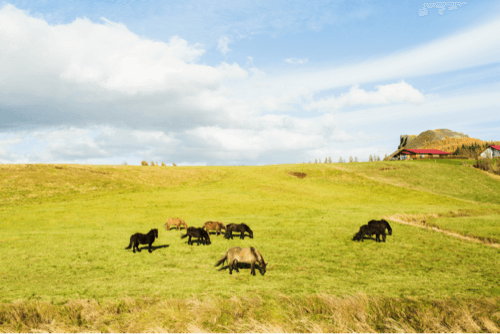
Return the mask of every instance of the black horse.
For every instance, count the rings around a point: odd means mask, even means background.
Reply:
[[[239,224],[231,224],[233,223],[226,225],[226,230],[225,237],[229,239],[233,239],[232,231],[239,232],[240,232],[240,239],[244,239],[244,233],[247,232],[249,236],[249,237],[253,239],[253,232],[249,227],[249,226],[243,223]]]
[[[377,243],[379,240],[379,236],[377,233],[379,232],[379,228],[373,225],[372,226],[366,225],[362,225],[359,230],[353,237],[352,241],[362,241],[363,243],[365,235],[370,237],[374,234],[377,234],[376,239]]]
[[[181,236],[181,238],[185,238],[189,236],[188,244],[194,244],[191,240],[192,236],[194,238],[198,238],[197,242],[200,243],[200,240],[203,240],[203,244],[205,245],[211,243],[209,234],[202,228],[190,227],[188,227],[187,232],[186,234]]]
[[[140,252],[139,244],[149,244],[149,252],[151,253],[152,251],[151,246],[152,244],[155,240],[155,238],[158,238],[158,229],[151,229],[147,234],[137,233],[131,236],[130,238],[130,242],[129,246],[124,249],[129,249],[133,246],[133,252],[135,253],[136,247],[139,252]]]
[[[368,222],[369,227],[370,226],[374,225],[375,226],[379,226],[379,229],[385,230],[386,228],[388,231],[388,235],[392,235],[392,229],[389,224],[385,219],[380,219],[382,220],[372,220]]]

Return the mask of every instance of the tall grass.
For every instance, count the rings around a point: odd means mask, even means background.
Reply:
[[[225,299],[207,296],[179,299],[161,300],[148,298],[101,302],[93,300],[73,300],[63,304],[57,304],[35,301],[18,302],[0,305],[0,330],[7,332],[35,332],[39,331],[58,332],[500,332],[500,298],[439,299],[430,301],[425,299],[371,297],[361,294],[348,297],[339,297],[323,294],[312,295],[267,297],[258,295]]]

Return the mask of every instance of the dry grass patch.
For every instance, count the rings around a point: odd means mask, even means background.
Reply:
[[[13,332],[37,332],[41,331],[58,332],[496,332],[500,331],[500,298],[422,300],[424,299],[368,297],[364,295],[339,297],[323,294],[314,295],[262,297],[258,295],[251,297],[234,297],[227,299],[213,297],[193,298],[182,300],[126,299],[119,301],[100,302],[93,300],[75,300],[59,305],[37,301],[26,301],[0,305],[0,331]]]
[[[490,215],[496,215],[500,214],[499,209],[481,210],[474,210],[457,210],[444,213],[416,214],[395,214],[384,218],[393,221],[435,230],[451,236],[458,237],[467,241],[480,242],[489,245],[489,246],[500,247],[500,243],[498,238],[494,236],[487,236],[481,235],[481,231],[482,225],[477,227],[478,230],[474,233],[466,232],[457,227],[453,228],[447,228],[442,226],[439,219],[442,218],[448,218],[480,217]]]

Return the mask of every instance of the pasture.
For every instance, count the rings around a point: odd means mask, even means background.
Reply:
[[[498,240],[500,221],[500,181],[470,167],[454,164],[409,161],[338,164],[309,164],[225,167],[170,167],[59,165],[0,165],[0,330],[28,331],[34,328],[58,329],[45,324],[43,315],[38,322],[29,323],[30,314],[52,314],[66,331],[102,330],[149,331],[163,330],[186,331],[268,331],[298,312],[310,321],[307,326],[281,327],[289,331],[353,330],[368,331],[430,331],[494,331],[500,327],[500,249],[389,221],[394,232],[385,243],[351,241],[355,232],[370,220],[398,214],[439,216],[435,224],[457,232]],[[207,220],[250,225],[255,237],[229,240],[211,233],[211,245],[188,245],[184,229],[167,231],[163,226],[168,217],[181,217],[190,226],[201,227]],[[256,247],[268,263],[266,275],[251,276],[248,267],[232,274],[213,265],[231,246]],[[154,228],[160,230],[151,254],[146,250],[135,254],[125,249],[132,233],[145,233]],[[452,314],[464,314],[463,309],[476,309],[470,317],[476,319],[473,326],[443,324],[441,314],[454,322]],[[404,317],[419,316],[417,310],[437,315],[437,328],[409,321]],[[193,305],[199,305],[200,318],[189,325],[180,325],[182,309],[192,310]],[[334,300],[347,314],[343,323],[328,316]],[[96,328],[83,314],[90,309],[104,310]],[[127,325],[138,313],[155,324]],[[368,316],[358,325],[354,307],[357,302]],[[80,323],[72,318],[69,305],[80,305]],[[109,309],[101,305],[121,306],[128,311],[108,313]],[[390,319],[398,324],[391,327],[387,314],[377,309],[385,305]],[[462,217],[446,218],[450,213],[468,213]],[[249,304],[248,311],[233,312],[244,304]],[[308,174],[302,179],[292,176],[289,172]],[[168,316],[170,320],[156,318],[154,312]],[[157,311],[158,305],[173,309],[169,311]],[[28,314],[25,318],[13,316],[19,312]]]

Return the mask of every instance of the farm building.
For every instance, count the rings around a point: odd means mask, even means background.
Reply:
[[[492,145],[490,146],[482,152],[480,153],[480,157],[485,158],[489,157],[490,158],[495,158],[500,157],[500,145]]]
[[[393,157],[398,160],[416,159],[437,158],[446,157],[446,156],[451,154],[452,153],[441,151],[442,150],[430,149],[404,149],[398,153]]]

